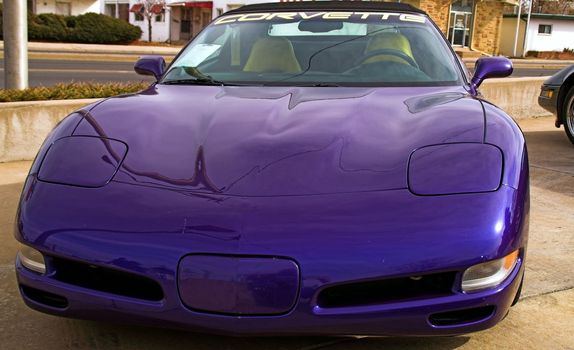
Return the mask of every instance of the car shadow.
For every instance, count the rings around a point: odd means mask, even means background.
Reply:
[[[281,350],[348,350],[359,349],[363,350],[378,349],[392,350],[397,349],[455,349],[460,347],[470,340],[470,336],[434,337],[322,337],[318,336],[256,337],[235,337],[188,332],[175,330],[128,326],[116,326],[96,321],[75,321],[85,323],[84,327],[91,328],[90,332],[95,332],[104,338],[115,339],[110,345],[117,343],[123,349],[149,349],[182,348],[187,347],[196,350],[207,349],[214,350],[221,349],[244,350],[266,350],[270,349]]]

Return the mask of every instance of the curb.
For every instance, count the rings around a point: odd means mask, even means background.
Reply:
[[[180,51],[182,47],[142,46],[118,45],[79,44],[71,43],[54,43],[32,42],[28,42],[28,52],[57,53],[97,54],[116,55],[163,55],[174,56]],[[0,47],[3,51],[4,45],[3,41],[0,41]]]

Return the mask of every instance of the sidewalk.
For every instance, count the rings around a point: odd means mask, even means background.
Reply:
[[[57,53],[77,53],[100,54],[125,55],[162,55],[175,56],[181,49],[181,47],[142,46],[130,45],[111,45],[89,44],[65,43],[55,43],[33,42],[28,42],[28,52]],[[0,40],[0,49],[4,50],[4,42]]]

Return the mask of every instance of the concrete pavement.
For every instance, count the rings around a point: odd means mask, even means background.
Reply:
[[[522,300],[499,325],[489,330],[464,336],[441,338],[326,338],[322,337],[260,338],[233,338],[167,330],[144,328],[58,318],[38,313],[24,306],[18,294],[14,274],[13,261],[17,246],[12,237],[13,218],[22,182],[31,162],[20,162],[0,164],[0,281],[0,305],[3,311],[0,315],[0,348],[5,349],[154,349],[177,348],[210,349],[296,349],[300,350],[323,349],[329,350],[356,349],[374,350],[379,349],[574,349],[574,256],[574,149],[562,131],[553,127],[553,117],[519,121],[528,141],[531,165],[531,222],[526,274]]]

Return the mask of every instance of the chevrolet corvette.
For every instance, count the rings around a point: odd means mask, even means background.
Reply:
[[[234,335],[454,335],[488,329],[503,319],[520,296],[527,243],[529,207],[528,158],[523,134],[510,117],[479,94],[479,86],[486,78],[510,76],[513,64],[505,57],[480,58],[472,77],[428,15],[419,9],[399,3],[347,2],[300,2],[248,5],[226,13],[214,20],[167,66],[162,57],[144,56],[134,65],[137,73],[154,76],[157,81],[141,92],[109,98],[84,107],[66,117],[45,139],[26,179],[17,214],[15,238],[22,244],[16,258],[17,280],[23,301],[31,308],[54,315]]]

